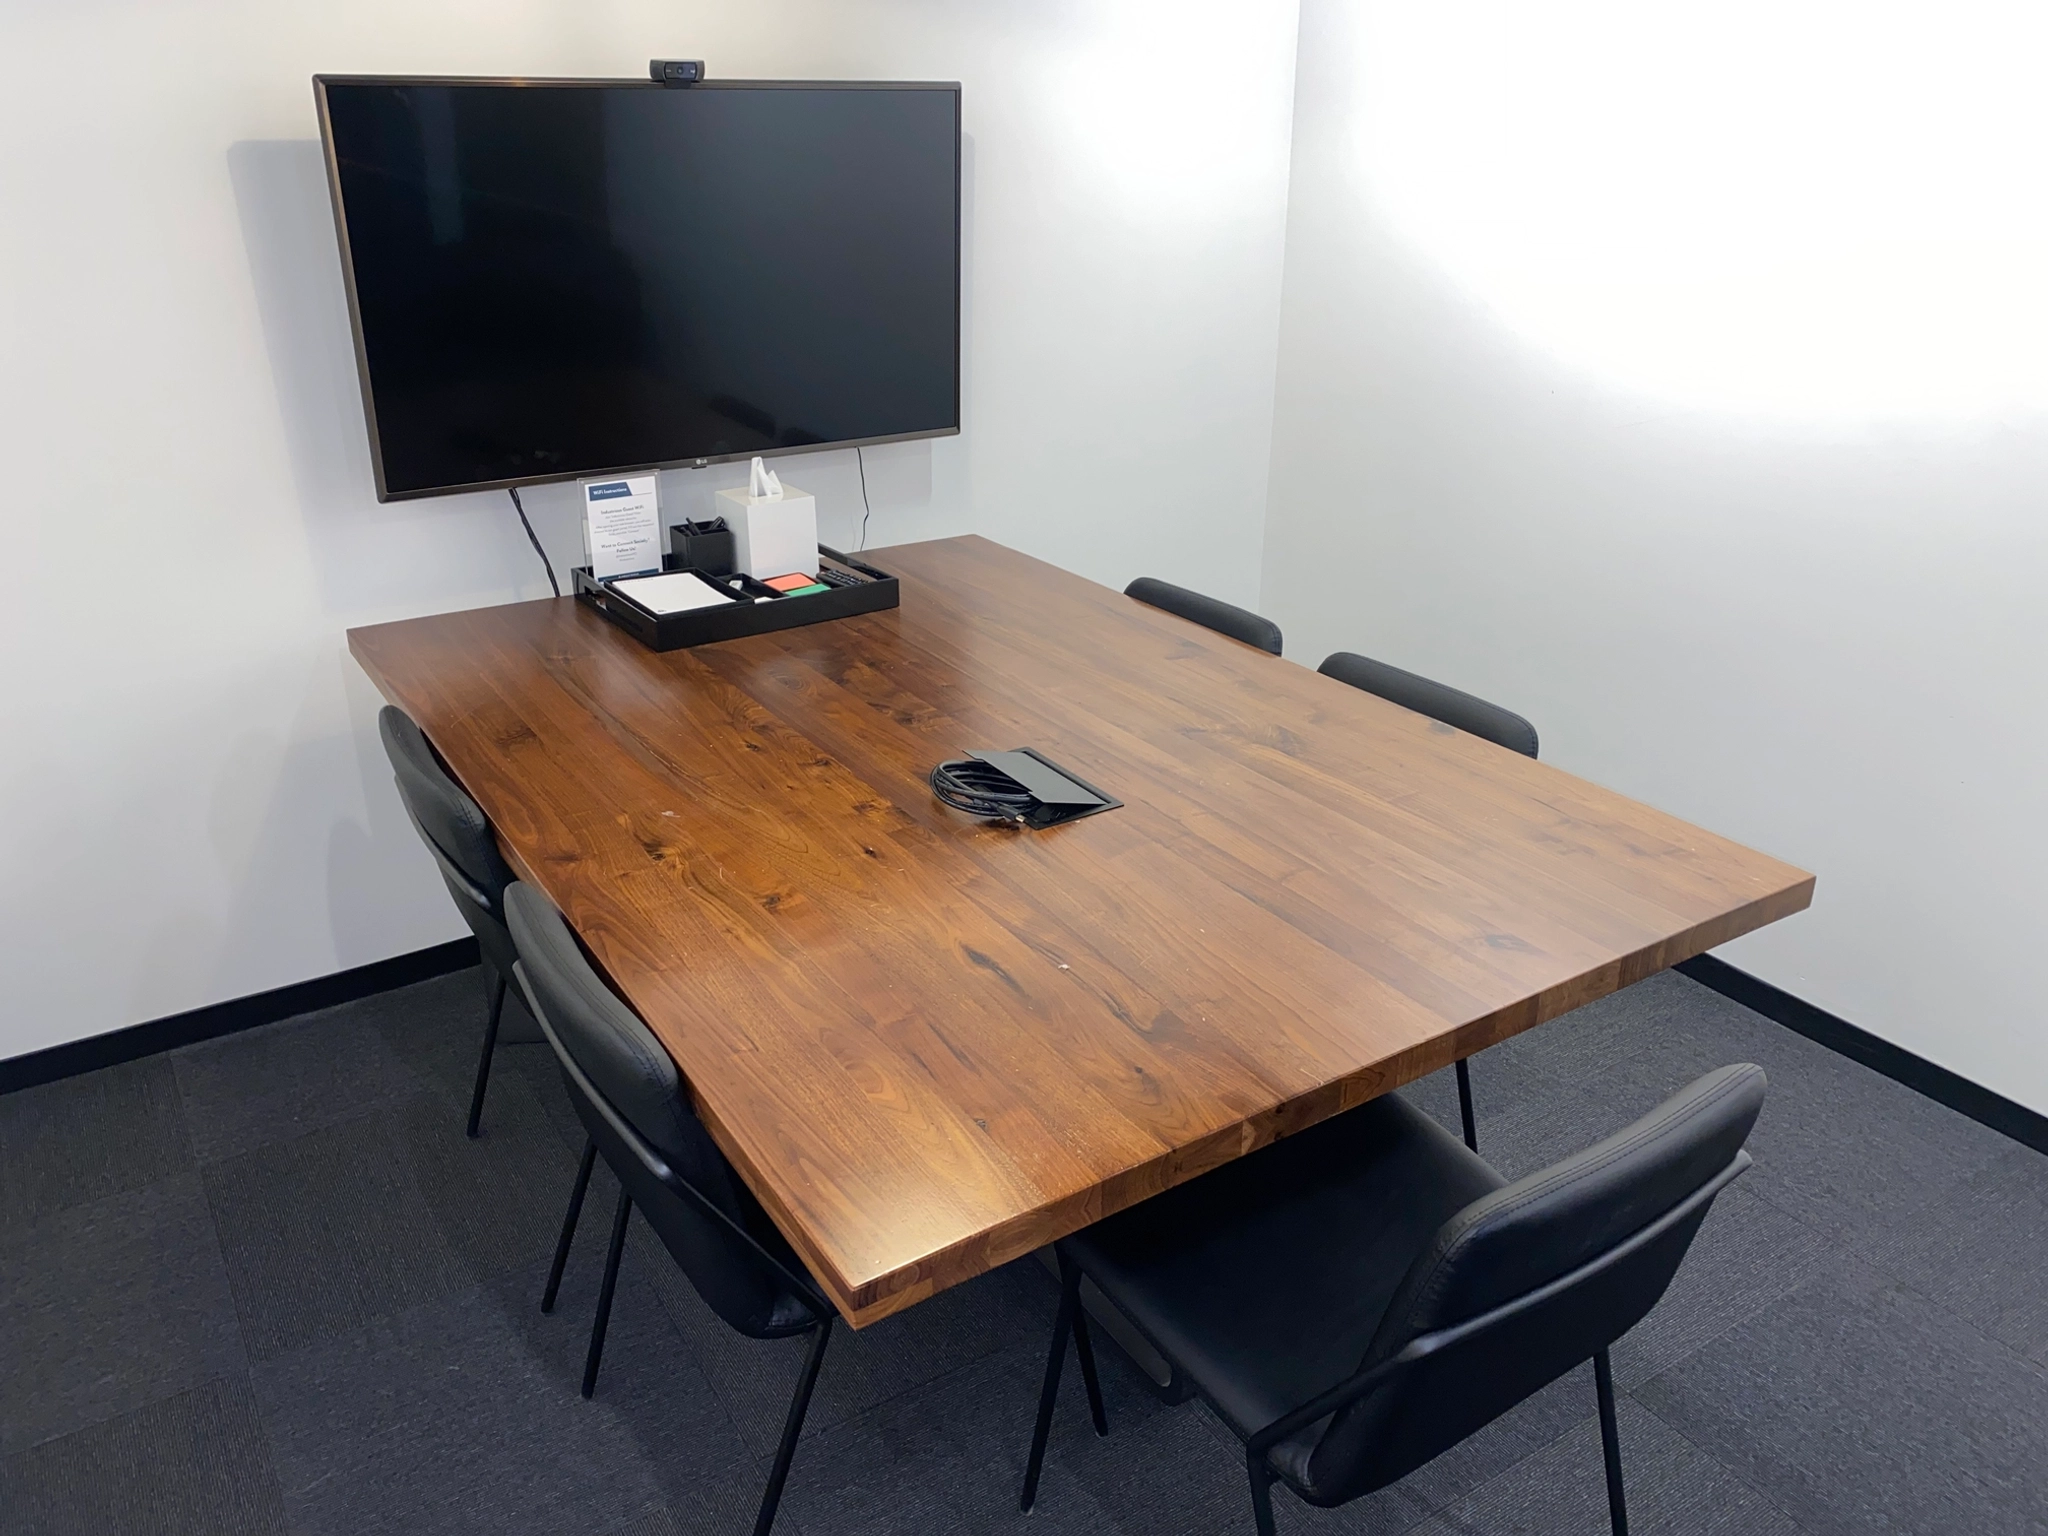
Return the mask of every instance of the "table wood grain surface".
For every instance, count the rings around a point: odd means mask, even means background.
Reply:
[[[1812,876],[1621,795],[1448,728],[976,536],[873,552],[903,582],[901,609],[667,654],[651,653],[570,598],[520,603],[351,630],[350,649],[385,696],[413,716],[491,818],[513,867],[547,893],[677,1061],[714,1136],[849,1320],[864,1325],[1233,1158],[1808,905]],[[1032,745],[1126,805],[1046,832],[983,825],[936,802],[926,775],[942,757]]]

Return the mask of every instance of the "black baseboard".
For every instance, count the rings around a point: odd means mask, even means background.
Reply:
[[[1678,964],[1680,973],[1814,1041],[2041,1153],[2048,1154],[2048,1118],[1881,1038],[1708,954]]]
[[[0,1061],[0,1094],[33,1086],[352,1001],[479,964],[478,944],[473,936],[320,977]]]

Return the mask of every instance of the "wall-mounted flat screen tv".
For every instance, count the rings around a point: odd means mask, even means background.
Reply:
[[[640,82],[319,77],[315,83],[379,497],[388,500],[803,449],[888,442],[957,432],[960,420],[960,95],[958,85],[714,81],[681,90]]]

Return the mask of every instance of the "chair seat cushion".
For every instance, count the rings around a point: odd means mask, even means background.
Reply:
[[[1426,1115],[1389,1093],[1105,1220],[1064,1241],[1068,1254],[1243,1435],[1253,1433],[1355,1373],[1388,1303],[1413,1261],[1452,1215],[1504,1183],[1498,1174]]]

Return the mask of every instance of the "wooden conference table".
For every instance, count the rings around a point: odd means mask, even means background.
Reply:
[[[652,653],[570,598],[529,602],[351,630],[350,648],[383,693],[418,722],[492,820],[512,867],[548,894],[678,1063],[714,1136],[850,1322],[865,1325],[1233,1158],[1808,905],[1813,877],[1670,816],[1190,624],[981,538],[964,537],[877,551],[869,559],[902,578],[901,609],[667,654]],[[943,757],[1029,744],[1126,804],[1046,832],[983,825],[935,801],[926,774]]]

